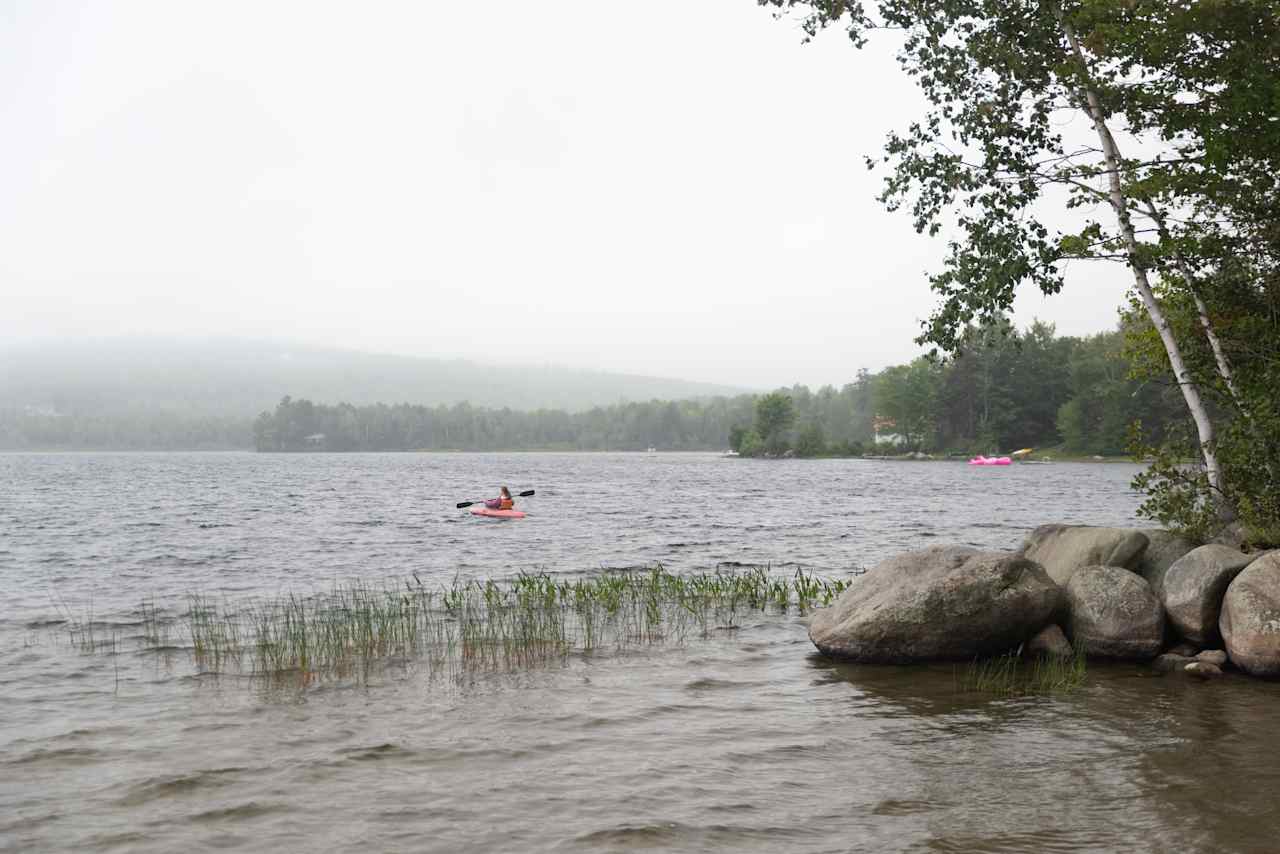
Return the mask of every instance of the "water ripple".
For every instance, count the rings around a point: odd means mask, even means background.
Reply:
[[[358,578],[379,586],[417,575],[427,584],[529,571],[577,573],[661,563],[679,573],[758,565],[849,575],[903,549],[950,541],[1013,549],[1026,530],[1047,521],[1132,525],[1137,499],[1127,487],[1134,467],[1060,465],[975,474],[965,465],[826,460],[795,465],[691,455],[478,454],[474,455],[0,454],[0,652],[0,847],[12,850],[172,850],[677,851],[739,852],[1176,850],[1191,852],[1271,850],[1280,831],[1273,802],[1280,771],[1272,756],[1280,684],[1228,678],[1212,686],[1149,678],[1135,667],[1091,666],[1087,689],[1069,697],[1002,700],[958,694],[953,668],[868,668],[836,664],[812,651],[802,619],[742,616],[737,625],[674,647],[594,654],[535,671],[435,677],[406,666],[375,680],[288,688],[236,674],[197,673],[190,667],[184,623],[193,593],[236,601]],[[503,484],[539,490],[523,523],[488,525],[453,506]],[[89,654],[68,632],[92,629],[98,643],[148,632],[143,601],[176,623],[147,655]]]

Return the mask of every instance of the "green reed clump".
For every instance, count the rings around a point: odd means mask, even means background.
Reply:
[[[802,613],[830,602],[849,584],[848,580],[822,578],[800,569],[792,576],[773,575],[766,567],[719,567],[713,572],[677,576],[659,565],[641,570],[609,570],[576,578],[524,572],[507,579],[478,580],[457,578],[445,585],[426,585],[420,578],[394,583],[344,582],[306,596],[293,592],[235,603],[196,594],[189,596],[183,621],[195,665],[203,672],[233,671],[275,677],[294,675],[306,682],[320,675],[365,675],[373,665],[399,661],[424,663],[432,671],[452,672],[533,667],[564,660],[570,655],[656,644],[678,644],[736,628],[745,613]],[[153,602],[142,604],[144,641],[155,648],[168,630]]]
[[[1082,647],[1077,646],[1072,656],[1068,658],[1038,655],[1027,658],[1015,653],[975,660],[957,675],[957,689],[964,691],[971,691],[1006,696],[1066,693],[1074,691],[1083,684],[1086,676],[1086,657]]]
[[[232,663],[239,664],[244,650],[243,637],[243,620],[226,605],[220,606],[216,600],[198,595],[190,595],[188,599],[188,610],[186,616],[187,631],[192,641],[192,653],[198,668],[208,671],[217,671]]]

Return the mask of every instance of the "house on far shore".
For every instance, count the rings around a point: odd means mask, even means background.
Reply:
[[[317,433],[306,436],[304,440],[305,444],[308,448],[323,448],[325,444],[326,435],[322,433]]]
[[[878,445],[887,445],[900,446],[907,443],[907,437],[897,432],[889,432],[896,428],[896,423],[893,419],[882,416],[874,416],[872,421],[873,431],[873,444]]]

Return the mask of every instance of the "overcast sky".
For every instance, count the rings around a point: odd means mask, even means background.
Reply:
[[[10,340],[72,335],[222,335],[284,339],[382,352],[560,364],[760,386],[848,382],[860,366],[875,370],[919,353],[912,340],[933,302],[923,274],[937,266],[942,243],[915,235],[906,214],[887,214],[874,199],[881,178],[861,161],[923,108],[885,42],[859,53],[838,33],[802,46],[800,31],[747,0],[412,3],[78,2],[0,2],[0,334]],[[1061,297],[1020,296],[1018,319],[1041,317],[1071,335],[1109,328],[1124,292],[1124,271],[1078,266]]]

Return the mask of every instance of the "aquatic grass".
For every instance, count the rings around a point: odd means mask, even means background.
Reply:
[[[1064,658],[1045,656],[1034,656],[1031,660],[1031,669],[1029,683],[1037,688],[1038,693],[1071,692],[1082,686],[1086,676],[1086,655],[1083,645],[1077,644],[1071,658]]]
[[[1040,695],[1073,692],[1083,684],[1086,676],[1086,656],[1082,646],[1076,646],[1072,656],[1067,658],[1041,655],[1025,657],[1016,652],[987,658],[975,659],[962,671],[957,671],[957,690],[991,694],[999,696]]]
[[[120,643],[120,633],[117,625],[98,620],[95,615],[94,599],[92,594],[84,606],[83,611],[79,612],[60,596],[53,600],[55,608],[59,613],[62,626],[71,644],[86,654],[101,654],[118,655]]]
[[[296,679],[305,684],[326,676],[367,678],[376,666],[413,662],[436,674],[537,667],[562,662],[573,656],[664,644],[684,645],[691,639],[737,630],[742,615],[802,613],[831,602],[849,580],[824,578],[800,569],[790,576],[774,574],[768,567],[719,566],[712,572],[680,575],[656,566],[611,570],[580,577],[555,576],[542,572],[523,572],[509,578],[480,580],[457,577],[444,584],[429,585],[416,575],[405,581],[374,583],[362,580],[335,583],[327,589],[304,595],[294,591],[235,602],[192,593],[179,617],[196,669],[203,673],[233,672],[272,679]],[[144,644],[156,649],[172,627],[152,601],[141,605]]]
[[[798,607],[803,614],[815,607],[827,607],[850,585],[851,579],[833,579],[817,577],[801,569],[797,569],[792,584],[796,594]],[[861,575],[865,570],[856,569],[854,575]]]
[[[51,592],[50,597],[54,609],[65,630],[72,645],[78,647],[83,651],[92,652],[94,648],[93,631],[94,622],[93,617],[93,600],[91,596],[87,604],[83,619],[78,617],[76,612],[62,595],[54,596]]]
[[[169,642],[169,634],[170,622],[162,617],[154,601],[150,599],[144,599],[139,606],[139,614],[141,621],[143,643],[153,649],[167,646]]]

